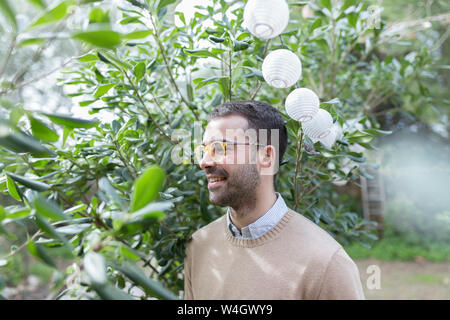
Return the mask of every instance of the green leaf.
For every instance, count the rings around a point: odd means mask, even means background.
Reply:
[[[1,0],[0,3],[0,9],[6,18],[11,24],[14,31],[17,31],[17,23],[14,11],[12,9],[7,0]]]
[[[71,129],[78,128],[86,128],[86,129],[94,127],[98,125],[99,124],[99,120],[90,120],[75,118],[69,116],[57,114],[53,114],[41,112],[41,114],[45,115],[46,116],[54,123],[60,125],[62,125]]]
[[[322,20],[321,18],[317,18],[311,25],[310,28],[310,32],[312,32],[317,28],[319,28],[322,24]]]
[[[347,155],[348,158],[356,162],[361,163],[365,162],[365,157],[359,156]]]
[[[145,170],[135,182],[133,186],[132,194],[131,199],[131,212],[134,212],[142,208],[151,202],[155,200],[164,183],[165,175],[164,171],[157,165],[152,165]]]
[[[247,42],[234,40],[233,43],[233,51],[240,51],[245,50],[249,47],[249,43]]]
[[[321,102],[324,104],[339,104],[340,102],[339,98],[335,98],[326,102]]]
[[[65,126],[63,129],[63,139],[62,144],[63,142],[63,146],[64,148],[67,139],[72,132],[73,130],[72,128]]]
[[[361,175],[366,178],[369,179],[373,179],[374,177],[366,172],[366,171],[360,169],[358,170],[357,170],[360,174]]]
[[[167,6],[176,2],[178,0],[160,0],[159,5],[158,3],[157,11],[158,11],[163,8]]]
[[[17,126],[18,123],[22,117],[25,113],[22,107],[17,107],[12,110],[11,111],[9,117],[11,127],[12,126]],[[0,125],[1,127],[1,123]]]
[[[40,157],[51,156],[56,156],[56,154],[50,150],[41,145],[39,141],[36,139],[16,130],[14,130],[0,123],[0,145],[14,152],[19,153],[30,153],[34,156]]]
[[[17,48],[20,48],[31,45],[39,45],[43,43],[47,40],[47,38],[37,37],[33,38],[31,38],[25,39],[19,42],[17,46]]]
[[[91,31],[87,31],[75,33],[72,37],[75,39],[80,40],[87,43],[97,47],[106,48],[112,48],[120,45],[121,41],[121,35],[117,32],[110,30],[93,30]]]
[[[65,210],[64,211],[65,214],[70,214],[75,213],[75,212],[84,210],[87,206],[86,204],[79,204]],[[76,221],[78,220],[74,220],[74,222]]]
[[[173,207],[173,203],[168,201],[166,202],[162,202],[150,203],[145,206],[137,211],[133,212],[132,217],[131,219],[127,221],[127,223],[131,223],[138,222],[142,220],[150,219],[154,219],[161,220],[165,218],[164,210],[167,210]]]
[[[209,39],[214,42],[217,43],[221,43],[225,41],[225,38],[213,36],[211,36],[213,35],[209,36]]]
[[[362,130],[362,132],[365,132],[372,135],[377,135],[382,136],[392,134],[392,131],[387,131],[375,129],[364,129],[366,130]]]
[[[318,39],[313,40],[319,47],[320,49],[324,51],[329,52],[330,50],[328,43],[324,38],[316,38]]]
[[[51,129],[46,125],[40,121],[36,119],[30,115],[28,115],[29,120],[31,125],[33,136],[41,140],[53,142],[55,142],[59,140],[59,136],[56,132]]]
[[[79,102],[79,106],[82,107],[88,106],[89,105],[97,101],[98,100],[86,100],[88,101],[83,101]]]
[[[212,53],[205,49],[192,49],[194,50],[188,49],[183,49],[186,54],[197,57],[204,58],[211,57],[219,59],[219,57],[215,54]]]
[[[344,3],[341,8],[341,11],[344,11],[351,6],[356,4],[356,0],[345,0]]]
[[[30,29],[38,26],[56,22],[64,18],[68,13],[68,9],[70,6],[75,4],[75,0],[67,0],[62,2],[55,7],[46,12],[37,19],[28,29]]]
[[[78,234],[86,230],[92,226],[92,224],[90,223],[83,223],[81,224],[77,224],[69,225],[57,228],[56,229],[57,232],[61,234],[71,235]]]
[[[6,215],[6,218],[11,219],[21,219],[25,218],[29,216],[31,212],[31,209],[27,207],[16,207],[12,209],[9,209]]]
[[[196,84],[196,88],[199,89],[207,85],[208,84],[212,83],[216,83],[217,81],[220,77],[219,76],[215,76],[207,79],[202,78],[198,78],[193,80],[193,83]]]
[[[320,4],[321,6],[326,8],[331,11],[332,9],[332,7],[331,0],[320,0]]]
[[[112,65],[118,69],[119,70],[123,70],[121,69],[127,70],[132,68],[133,66],[125,61],[122,61],[118,59],[110,52],[105,50],[102,50],[97,53],[99,58],[104,62]]]
[[[31,3],[37,7],[41,9],[46,9],[46,5],[44,1],[42,0],[27,0]]]
[[[84,62],[90,62],[97,61],[99,59],[95,54],[91,54],[90,53],[86,54],[78,58],[79,61]]]
[[[127,294],[123,291],[112,285],[108,283],[104,284],[106,285],[101,285],[93,284],[93,288],[102,299],[107,300],[134,300],[134,298]]]
[[[6,214],[4,207],[0,205],[0,222],[5,218]]]
[[[96,90],[94,94],[95,99],[96,98],[99,98],[107,93],[110,89],[114,87],[116,85],[113,83],[111,84],[100,85]]]
[[[140,62],[134,67],[133,71],[138,81],[144,77],[146,69],[146,67],[144,62]]]
[[[56,268],[57,266],[53,259],[49,256],[45,249],[41,244],[37,244],[35,243],[30,239],[27,244],[28,251],[34,256],[48,265],[53,268]]]
[[[54,227],[42,216],[38,213],[35,216],[36,225],[43,231],[48,235],[58,240],[66,245],[66,247],[70,249],[69,250],[73,249],[71,244],[69,243],[65,237],[58,233]]]
[[[123,25],[135,23],[137,23],[145,25],[140,19],[139,17],[131,16],[132,17],[127,17],[121,20],[120,21],[119,23]]]
[[[52,201],[48,200],[40,195],[39,195],[33,200],[33,205],[37,212],[43,216],[55,221],[63,220],[67,220],[70,218],[64,214],[62,209],[56,204]]]
[[[351,13],[347,16],[348,22],[351,27],[356,28],[356,26],[358,19],[358,14],[353,12]]]
[[[212,35],[218,35],[223,34],[223,31],[217,30],[207,29],[206,32],[207,34]]]
[[[250,36],[252,35],[248,32],[245,32],[241,33],[238,37],[237,35],[236,40],[240,41],[244,39],[252,37]]]
[[[141,30],[132,32],[122,35],[122,38],[125,39],[129,40],[146,38],[147,37],[153,33],[153,31],[151,30]]]
[[[93,7],[95,8],[92,8],[89,14],[89,23],[109,23],[110,21],[109,15],[109,11],[104,11],[98,7]]]
[[[22,201],[22,199],[18,192],[15,184],[13,180],[13,179],[8,176],[7,177],[7,185],[8,191],[11,196],[18,201]]]
[[[120,243],[120,254],[126,258],[132,261],[137,261],[141,259],[141,258],[145,258],[145,255],[144,255],[138,251],[133,249],[128,246],[123,244],[124,243]]]
[[[94,284],[97,286],[101,286],[106,285],[107,282],[106,265],[104,257],[100,253],[90,252],[85,255],[83,260],[83,264],[84,270],[89,278],[92,284]]]
[[[111,197],[124,211],[125,207],[125,206],[122,200],[118,195],[116,191],[112,185],[111,184],[108,178],[104,177],[102,177],[99,181],[99,188],[106,193],[106,195]]]
[[[222,93],[226,98],[227,96],[227,100],[230,100],[231,97],[229,97],[230,92],[229,91],[229,77],[220,77],[218,80],[219,88]]]
[[[186,22],[184,13],[180,11],[176,11],[175,14],[176,15],[177,15],[183,24],[184,25],[186,25]]]
[[[6,173],[8,177],[10,177],[17,182],[29,188],[40,192],[43,191],[50,189],[50,185],[47,184],[39,181],[34,180],[10,173]]]
[[[138,267],[130,263],[126,263],[120,264],[109,261],[108,264],[121,272],[133,282],[143,288],[155,297],[161,299],[178,300],[178,298],[175,294],[170,291],[166,289],[158,282],[148,278]]]

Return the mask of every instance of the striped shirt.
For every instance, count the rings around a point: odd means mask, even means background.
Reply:
[[[280,194],[276,191],[277,199],[275,203],[264,215],[254,222],[245,227],[242,228],[241,231],[231,222],[230,213],[230,208],[228,208],[227,215],[227,224],[229,229],[234,237],[241,238],[252,239],[257,238],[261,236],[267,232],[276,225],[288,210],[288,208],[284,200]]]

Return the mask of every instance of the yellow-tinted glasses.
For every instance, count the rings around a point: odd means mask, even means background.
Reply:
[[[194,149],[196,158],[199,164],[204,156],[205,152],[208,152],[210,157],[215,161],[219,161],[223,159],[226,155],[227,145],[249,145],[266,146],[262,144],[252,143],[235,142],[231,141],[223,140],[221,141],[213,141],[205,146],[205,144],[199,145]]]

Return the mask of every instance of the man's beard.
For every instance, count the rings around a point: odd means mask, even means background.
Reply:
[[[256,198],[257,188],[260,182],[260,177],[256,164],[243,164],[230,175],[226,176],[226,181],[225,185],[210,192],[209,198],[211,202],[219,206],[229,206],[237,211],[243,208],[253,209],[256,204]],[[210,174],[220,173],[220,169],[213,172],[207,172]]]

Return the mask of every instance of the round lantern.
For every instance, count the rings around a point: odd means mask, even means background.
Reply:
[[[339,125],[335,124],[331,127],[330,133],[323,138],[317,140],[319,141],[329,148],[331,148],[334,144],[336,140],[336,139],[340,138],[341,132]]]
[[[311,90],[307,88],[297,88],[288,95],[285,102],[285,107],[288,115],[294,120],[303,122],[311,120],[315,115],[319,109],[320,101],[316,93]]]
[[[285,49],[278,49],[269,53],[264,60],[262,66],[262,73],[265,80],[268,84],[276,88],[286,88],[295,84],[300,78],[302,71],[302,66],[300,60],[297,55],[290,51]]]
[[[333,122],[331,115],[325,110],[319,108],[315,116],[309,121],[303,122],[302,126],[306,135],[312,139],[323,139],[330,134],[332,130]]]
[[[286,27],[289,21],[289,8],[287,4],[284,0],[249,0],[244,9],[244,22],[247,26],[248,30],[255,36],[262,39],[270,39],[279,35]]]

